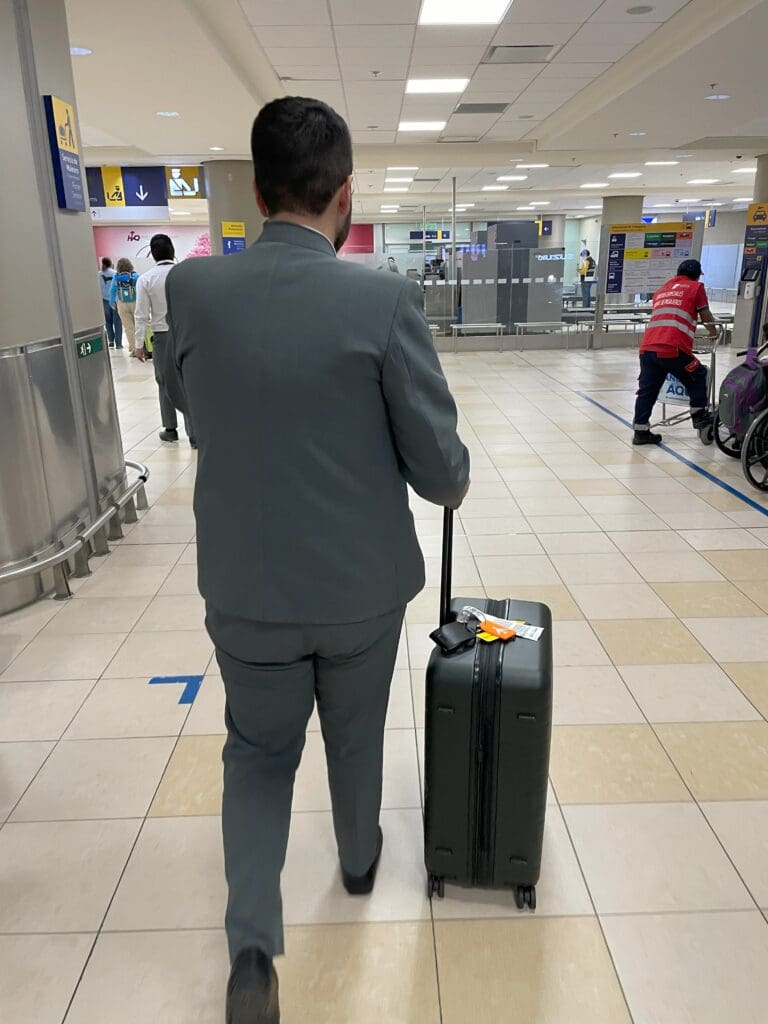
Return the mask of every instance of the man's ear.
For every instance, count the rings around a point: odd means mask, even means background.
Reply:
[[[266,204],[256,182],[254,182],[253,187],[254,193],[258,207],[262,215],[267,219],[269,219],[269,212]]]
[[[351,208],[352,203],[353,183],[353,178],[351,174],[346,179],[338,193],[339,197],[339,211],[342,215],[346,215]]]

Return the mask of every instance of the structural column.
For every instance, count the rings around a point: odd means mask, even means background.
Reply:
[[[260,236],[264,221],[256,202],[253,187],[253,164],[247,160],[217,160],[204,163],[209,210],[212,251],[214,255],[223,255],[222,232],[222,223],[244,223],[246,245],[250,245]]]
[[[757,157],[757,171],[754,184],[753,201],[761,203],[768,203],[768,154]]]
[[[642,223],[644,197],[640,196],[612,196],[603,197],[602,227],[620,223]],[[598,256],[598,302],[601,292],[605,286],[608,258],[608,245],[609,239],[605,237],[601,245],[601,250]],[[620,305],[632,300],[627,294],[613,294],[605,297],[605,305]]]

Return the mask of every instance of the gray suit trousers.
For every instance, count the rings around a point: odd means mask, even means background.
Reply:
[[[229,893],[226,924],[231,960],[244,948],[255,945],[271,956],[283,954],[283,931],[280,877],[285,859],[290,823],[294,779],[304,747],[306,727],[316,700],[324,741],[336,839],[341,864],[353,875],[364,875],[375,857],[382,788],[383,739],[390,687],[405,608],[378,618],[354,624],[309,626],[252,622],[225,615],[207,606],[207,627],[213,641],[225,686],[227,738],[223,753],[224,769],[223,824],[225,864]]]

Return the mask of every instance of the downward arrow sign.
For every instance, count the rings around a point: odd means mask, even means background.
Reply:
[[[143,202],[149,196],[149,192],[145,191],[142,183],[139,190],[135,194],[139,200]]]
[[[187,704],[192,704],[196,697],[204,677],[193,675],[188,675],[184,676],[160,677],[154,677],[149,680],[149,685],[160,684],[186,684],[179,699],[178,704],[182,705]]]

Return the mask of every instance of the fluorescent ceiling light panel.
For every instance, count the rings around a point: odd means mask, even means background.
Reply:
[[[690,184],[701,185],[708,185],[717,183],[721,180],[719,179],[697,178],[699,179],[691,179],[687,182]]]
[[[700,198],[681,198],[676,202],[684,204],[689,204],[698,203],[702,201]]]
[[[420,168],[413,166],[398,166],[396,167],[388,167],[386,172],[407,171],[416,171]]]
[[[583,208],[586,210],[602,210],[602,204],[598,205],[588,205]]]
[[[383,190],[384,193],[406,193],[410,190],[406,187],[385,187]]]
[[[516,207],[517,211],[525,211],[529,212],[534,211],[534,207],[529,205],[530,206],[520,206]]]
[[[744,167],[732,170],[734,174],[756,174],[758,168],[754,167]]]
[[[740,202],[750,203],[753,201],[753,197],[740,197],[742,198],[737,198],[732,201],[735,203],[742,203]]]
[[[723,101],[728,100],[732,97],[728,94],[718,93],[713,93],[704,97],[708,100],[713,101]]]
[[[423,0],[419,20],[419,25],[495,25],[501,22],[510,5],[510,0]]]
[[[551,205],[551,201],[533,201],[529,204],[534,207],[543,206],[547,206]]]
[[[616,172],[608,175],[609,179],[632,179],[637,178],[642,176],[642,172]]]
[[[643,137],[647,135],[647,131],[631,131],[627,134],[632,137]]]
[[[607,182],[589,182],[581,185],[580,187],[583,189],[605,188],[609,187]]]
[[[470,78],[459,78],[451,79],[408,79],[406,87],[406,93],[411,94],[461,94],[469,85]]]
[[[387,177],[385,180],[386,183],[412,183],[414,179],[411,177]]]
[[[401,121],[398,130],[402,132],[440,132],[444,130],[447,122],[443,121]]]
[[[178,111],[157,111],[156,116],[168,118],[173,118],[181,116]]]
[[[71,56],[87,56],[92,54],[92,50],[88,48],[84,47],[74,46],[70,46],[70,52]]]
[[[505,185],[488,185],[482,187],[482,191],[493,192],[497,192],[504,191],[508,190],[509,186]]]
[[[652,167],[658,167],[675,166],[679,164],[679,160],[661,160],[657,161],[646,161],[645,166]]]
[[[222,152],[225,148],[221,146],[210,146],[208,151],[217,152]]]
[[[504,175],[496,178],[497,181],[501,182],[524,181],[528,179],[528,175]]]
[[[550,165],[546,163],[518,163],[517,166],[520,169],[544,169],[549,167]]]

